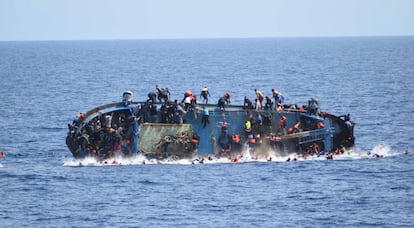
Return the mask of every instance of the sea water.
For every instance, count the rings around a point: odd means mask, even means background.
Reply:
[[[216,39],[172,40],[75,41],[0,42],[0,150],[7,154],[0,160],[0,224],[4,227],[57,227],[113,226],[120,227],[164,227],[203,226],[211,227],[344,226],[413,227],[414,223],[412,212],[414,208],[414,138],[413,133],[414,95],[414,37],[351,37],[343,38]],[[306,104],[309,98],[320,98],[322,110],[338,115],[350,113],[352,118],[357,124],[355,128],[356,144],[354,148],[330,161],[320,157],[302,158],[294,154],[283,157],[273,154],[272,161],[246,156],[238,162],[222,159],[205,160],[202,164],[194,159],[157,161],[138,156],[131,159],[110,160],[106,163],[97,162],[92,159],[74,160],[65,145],[67,126],[78,112],[85,112],[98,105],[121,101],[124,90],[133,90],[135,100],[145,100],[148,92],[154,90],[157,84],[170,89],[172,98],[181,100],[185,91],[191,89],[196,94],[206,85],[211,93],[210,102],[214,103],[227,91],[232,92],[232,104],[242,104],[244,95],[254,99],[254,89],[258,89],[270,96],[272,87],[283,92],[286,103]],[[380,154],[383,158],[374,158],[372,154]],[[296,162],[285,160],[297,156]]]

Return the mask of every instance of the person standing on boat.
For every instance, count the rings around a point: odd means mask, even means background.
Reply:
[[[210,96],[210,94],[207,87],[205,86],[204,86],[201,91],[200,96],[203,100],[203,103],[204,101],[206,105],[208,102],[208,96]]]
[[[181,99],[181,103],[185,103],[186,98],[191,97],[193,96],[193,92],[190,90],[186,90],[184,94],[184,96],[182,100]]]
[[[231,97],[231,93],[230,92],[226,92],[224,96],[225,100],[226,103],[229,104],[231,103],[230,99]]]
[[[311,98],[308,102],[308,111],[307,109],[308,114],[319,115],[320,113],[319,103],[319,99],[317,99]]]
[[[169,89],[167,88],[162,88],[158,86],[160,85],[156,85],[156,88],[159,102],[164,102],[168,101],[170,94]]]
[[[191,90],[187,90],[184,94],[184,99],[183,97],[182,104],[183,102],[185,106],[184,107],[185,111],[188,111],[190,108],[191,106],[192,110],[195,106],[196,101],[192,91]]]
[[[274,100],[275,106],[276,108],[281,105],[282,105],[284,98],[281,92],[277,90],[273,89],[272,90],[271,89]]]
[[[254,109],[254,107],[252,102],[249,98],[248,99],[246,95],[244,98],[244,102],[243,109]]]
[[[229,104],[232,102],[230,100],[231,94],[230,92],[226,92],[226,94],[222,97],[219,99],[218,104],[217,104],[219,109],[223,111],[225,110],[225,107],[224,107],[226,103]]]
[[[264,97],[263,93],[259,90],[256,89],[254,90],[258,101],[258,104],[261,106],[259,107],[255,107],[258,109],[262,109],[262,103],[264,99]]]
[[[266,96],[265,110],[272,110],[273,106],[273,102],[271,98],[268,96]]]
[[[157,94],[154,92],[152,91],[147,94],[148,97],[147,102],[151,102],[154,103],[156,102]]]

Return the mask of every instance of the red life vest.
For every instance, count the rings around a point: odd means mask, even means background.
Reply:
[[[279,121],[279,126],[285,127],[287,118],[284,116],[282,116]]]

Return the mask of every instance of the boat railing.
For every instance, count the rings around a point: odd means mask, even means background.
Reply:
[[[304,144],[313,142],[320,141],[325,139],[326,135],[327,134],[325,129],[320,129],[316,130],[313,130],[305,133],[308,133],[303,136],[300,136],[299,134],[298,140],[299,144]]]

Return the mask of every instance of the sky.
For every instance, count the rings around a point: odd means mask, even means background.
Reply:
[[[414,0],[0,0],[0,41],[29,40],[80,40],[125,39],[165,39],[188,38],[237,38],[266,37],[314,37],[337,36],[391,36],[414,35]]]

